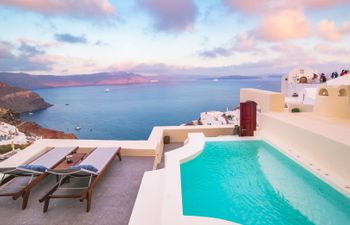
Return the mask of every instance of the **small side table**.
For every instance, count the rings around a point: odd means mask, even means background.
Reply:
[[[65,160],[60,163],[60,164],[55,167],[55,169],[66,169],[72,166],[74,166],[78,164],[84,157],[87,154],[85,153],[74,153],[73,155],[72,153],[72,158],[69,158],[73,161],[68,163],[66,160]]]

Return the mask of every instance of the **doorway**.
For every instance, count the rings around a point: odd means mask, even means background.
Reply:
[[[252,101],[247,101],[249,102],[240,103],[240,136],[254,136],[254,132],[256,129],[257,124],[256,121],[256,117],[257,105],[256,103]]]

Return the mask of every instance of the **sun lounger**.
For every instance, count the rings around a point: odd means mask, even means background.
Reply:
[[[77,198],[81,201],[85,201],[83,200],[86,199],[87,203],[86,211],[89,212],[91,207],[92,191],[95,186],[99,180],[105,173],[108,169],[113,160],[118,156],[119,160],[121,160],[120,147],[116,148],[97,148],[94,150],[79,164],[66,169],[57,169],[59,170],[51,169],[46,171],[49,173],[55,175],[59,177],[57,184],[52,187],[52,189],[47,192],[45,196],[43,196],[38,202],[44,202],[43,212],[47,212],[49,204],[51,198]],[[85,180],[86,184],[82,186],[82,182]]]
[[[0,173],[3,174],[0,184],[0,196],[11,196],[15,200],[21,197],[23,198],[22,205],[22,209],[25,209],[27,205],[31,189],[32,188],[41,181],[47,176],[46,170],[53,168],[65,159],[65,157],[75,151],[79,147],[55,147],[46,152],[29,163],[15,167],[0,168]]]

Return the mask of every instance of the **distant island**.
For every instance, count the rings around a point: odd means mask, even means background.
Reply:
[[[244,79],[244,80],[249,79],[259,79],[263,77],[257,76],[249,76],[235,75],[232,75],[228,76],[221,76],[216,79],[223,80],[239,79],[241,80]]]
[[[199,80],[239,80],[256,79],[260,79],[263,77],[259,76],[250,76],[234,75],[228,75],[228,76],[212,77],[199,78],[201,79]]]
[[[86,74],[60,75],[62,76],[54,75],[34,75],[27,73],[22,73],[0,72],[0,81],[13,86],[30,89],[64,87],[93,86],[115,85],[132,84],[154,83],[163,82],[185,81],[206,80],[212,80],[216,81],[223,80],[244,80],[268,78],[278,78],[282,76],[277,74],[256,76],[233,75],[223,76],[201,75],[167,75],[145,76],[131,72],[117,71],[119,72],[106,72]]]
[[[275,74],[273,75],[269,75],[268,78],[282,78],[283,74]]]
[[[152,78],[146,77],[138,74],[126,72],[107,72],[88,74],[68,75],[64,76],[48,75],[33,75],[26,73],[18,73],[0,72],[0,81],[8,84],[13,86],[30,89],[42,88],[63,87],[86,86],[111,85],[127,84],[150,83]]]

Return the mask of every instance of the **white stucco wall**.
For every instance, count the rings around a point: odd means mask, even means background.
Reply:
[[[338,86],[326,86],[319,89],[316,98],[313,113],[319,116],[337,118],[350,118],[350,85],[340,85]]]
[[[343,75],[345,76],[340,76],[334,79],[328,80],[327,83],[328,86],[337,85],[335,86],[342,85],[350,85],[350,75]]]
[[[78,146],[81,148],[108,147],[122,147],[121,153],[125,156],[142,156],[155,157],[154,167],[155,169],[162,159],[164,142],[163,144],[163,138],[165,135],[170,136],[170,142],[183,142],[188,138],[188,133],[195,132],[203,133],[206,137],[213,137],[223,135],[231,135],[233,132],[233,125],[224,125],[222,126],[172,126],[154,127],[148,139],[149,140],[137,140],[133,141],[125,140],[93,140],[49,139],[42,139],[37,141],[32,145],[14,155],[10,158],[4,161],[0,162],[0,167],[17,166],[29,162],[33,159],[47,150],[47,147],[57,147]]]

